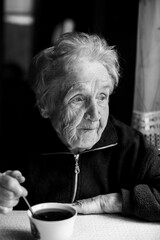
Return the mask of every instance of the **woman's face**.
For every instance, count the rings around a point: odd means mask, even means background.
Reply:
[[[98,142],[105,127],[108,121],[109,109],[108,102],[109,104],[109,95],[112,84],[111,80],[106,69],[103,65],[98,62],[90,62],[84,59],[76,64],[71,75],[70,79],[67,79],[65,85],[64,94],[59,97],[59,103],[56,108],[51,118],[52,124],[55,130],[57,131],[60,138],[68,147],[72,152],[76,153],[92,148],[92,146]]]

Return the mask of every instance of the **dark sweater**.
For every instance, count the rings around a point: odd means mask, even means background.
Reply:
[[[39,144],[32,157],[27,163],[23,172],[26,178],[24,185],[28,190],[29,193],[28,198],[32,205],[43,202],[48,202],[52,201],[70,203],[77,200],[93,197],[99,195],[118,192],[122,194],[123,203],[122,212],[123,215],[133,215],[151,221],[160,221],[160,158],[157,151],[147,144],[142,134],[110,116],[108,123],[99,141],[90,150],[74,156],[59,139],[50,125],[42,139],[39,137]],[[79,173],[75,174],[75,170],[79,170]],[[76,158],[79,158],[76,166]]]

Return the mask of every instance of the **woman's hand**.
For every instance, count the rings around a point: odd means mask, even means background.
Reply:
[[[16,170],[14,171],[7,171],[3,173],[0,173],[0,213],[6,214],[12,211],[14,206],[15,207],[18,204],[19,200],[20,197],[25,196],[28,194],[26,189],[23,186],[19,185],[25,181],[25,180],[20,171]]]
[[[89,214],[110,213],[118,213],[122,212],[122,197],[120,193],[111,193],[109,194],[96,196],[96,197],[86,199],[77,201],[78,202],[73,203],[73,205],[79,213],[85,214]]]

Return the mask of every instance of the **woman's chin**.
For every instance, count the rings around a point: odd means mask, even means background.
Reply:
[[[77,142],[71,145],[70,150],[71,148],[72,152],[76,153],[91,149],[93,146],[94,145],[96,144],[99,139],[95,139],[95,141],[92,137],[92,139],[86,140],[80,141],[82,142]]]
[[[91,149],[91,147],[83,147],[85,148],[81,147],[77,147],[75,148],[71,148],[70,151],[75,154],[78,154],[87,150]]]

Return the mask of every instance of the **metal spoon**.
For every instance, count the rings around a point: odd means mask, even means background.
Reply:
[[[33,217],[35,214],[34,212],[33,212],[31,207],[26,197],[23,197],[23,198],[27,205]]]

